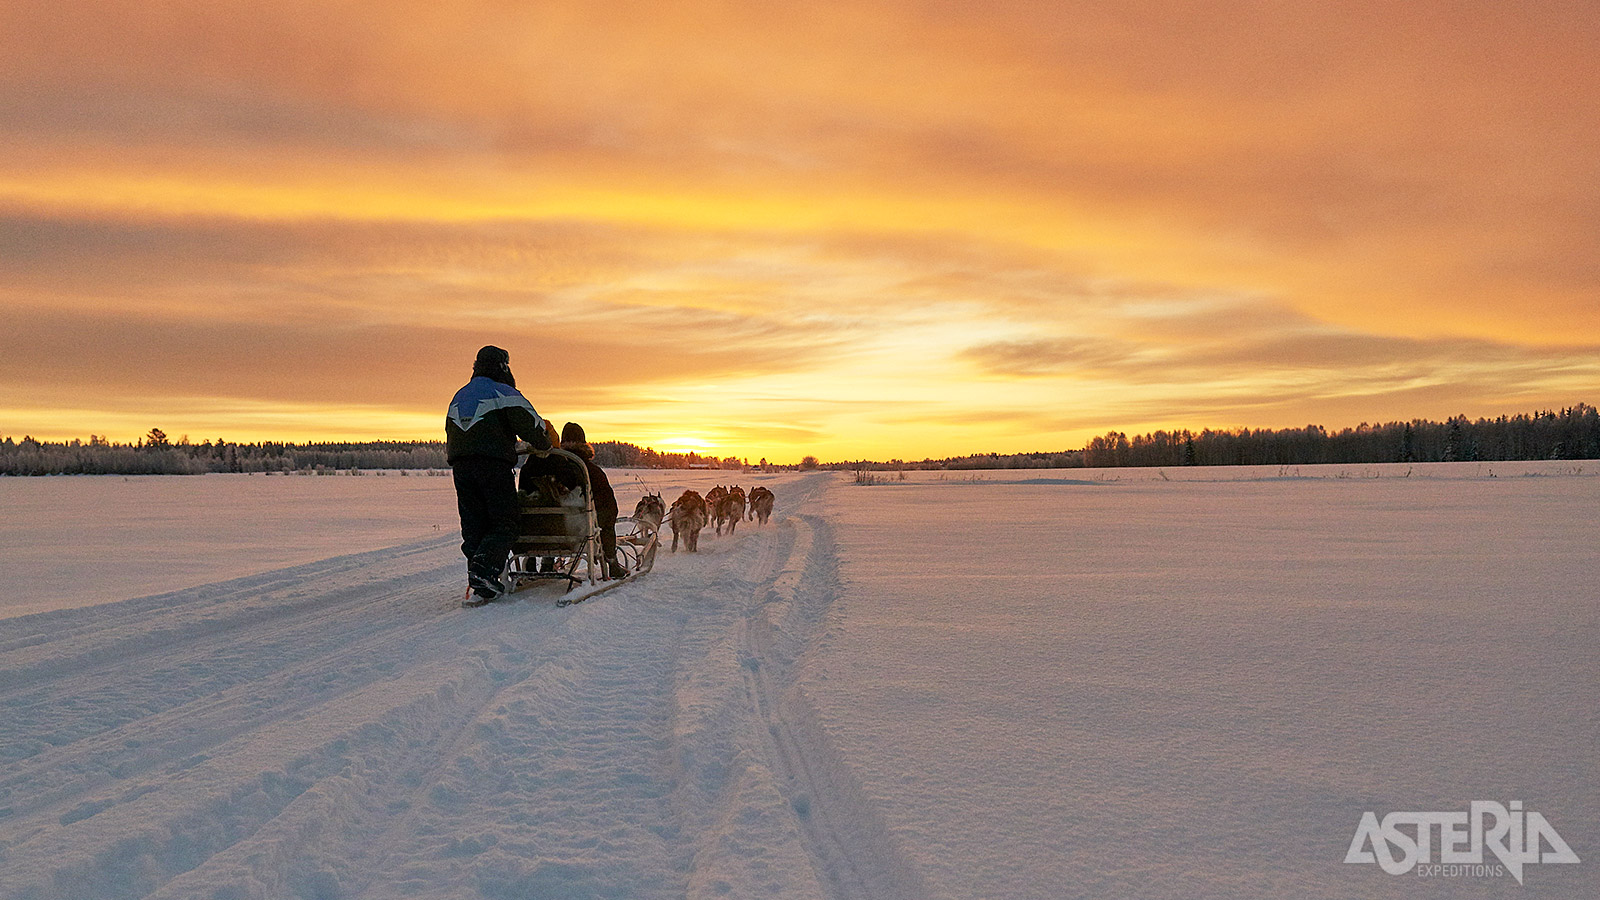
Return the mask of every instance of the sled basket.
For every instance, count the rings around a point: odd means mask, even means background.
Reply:
[[[564,580],[566,590],[580,583],[595,583],[600,560],[599,531],[594,504],[593,490],[584,461],[570,452],[553,448],[531,453],[525,466],[536,466],[539,474],[529,479],[531,490],[519,491],[519,528],[511,552],[508,575],[510,589],[514,592],[542,579]]]

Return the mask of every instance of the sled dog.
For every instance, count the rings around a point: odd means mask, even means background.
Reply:
[[[772,514],[775,496],[766,486],[758,486],[749,493],[749,514],[751,519],[757,520],[758,524],[765,525]]]
[[[707,513],[705,500],[694,490],[686,490],[672,505],[667,514],[667,518],[673,531],[672,553],[676,551],[681,533],[687,552],[697,552],[699,531],[707,524]]]

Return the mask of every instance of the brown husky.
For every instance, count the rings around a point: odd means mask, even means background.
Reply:
[[[699,531],[707,524],[706,502],[701,495],[692,490],[686,490],[672,505],[667,514],[667,518],[673,530],[672,552],[676,551],[680,535],[683,535],[686,551],[697,552]]]
[[[652,493],[641,497],[637,504],[632,518],[638,522],[645,523],[651,530],[658,529],[665,516],[665,505],[661,495]]]
[[[737,524],[743,517],[745,509],[745,498],[741,488],[736,486],[729,490],[725,491],[709,503],[714,524],[718,535],[722,534],[722,528],[726,523],[730,535],[734,533]]]
[[[758,524],[765,525],[772,514],[775,496],[766,486],[758,486],[751,491],[749,498],[750,518],[758,520]]]

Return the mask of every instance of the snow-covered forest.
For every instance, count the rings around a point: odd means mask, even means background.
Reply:
[[[393,441],[292,443],[268,441],[243,444],[217,439],[191,442],[186,435],[173,441],[159,427],[132,444],[113,443],[99,435],[91,435],[88,441],[42,442],[29,437],[0,439],[0,475],[125,474],[191,475],[209,473],[304,473],[373,470],[443,470],[448,465],[442,441],[397,442]],[[594,442],[597,460],[606,467],[689,468],[744,468],[746,461],[736,458],[703,457],[695,452],[677,453],[661,452],[622,442]]]
[[[1158,431],[1132,436],[1114,431],[1094,438],[1081,450],[1007,454],[981,453],[940,459],[830,462],[830,468],[859,470],[1100,468],[1104,467],[1301,465],[1409,462],[1490,461],[1600,458],[1600,416],[1594,407],[1581,403],[1564,409],[1471,420],[1459,415],[1442,422],[1423,420],[1360,425],[1333,431],[1315,424],[1300,428],[1220,429]]]

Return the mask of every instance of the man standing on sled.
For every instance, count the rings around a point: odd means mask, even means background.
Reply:
[[[519,436],[540,451],[551,447],[544,421],[515,386],[507,351],[491,345],[483,347],[477,354],[470,381],[455,394],[446,417],[447,460],[452,468],[471,592],[483,603],[505,594],[503,576],[508,556],[517,535],[519,508],[513,472],[517,457],[516,442]]]

